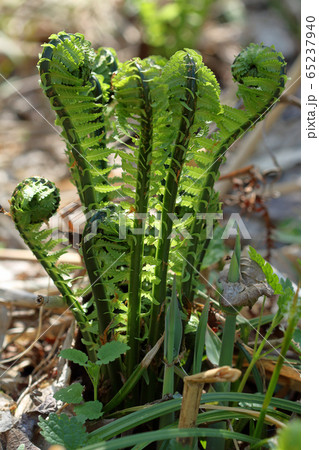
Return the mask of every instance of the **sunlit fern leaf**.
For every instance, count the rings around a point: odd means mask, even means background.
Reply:
[[[114,320],[114,309],[120,309],[127,297],[121,288],[121,284],[126,285],[128,277],[129,257],[130,246],[126,234],[121,239],[119,214],[123,212],[121,206],[115,207],[112,205],[99,211],[92,216],[84,229],[82,245],[83,253],[91,283],[92,289],[98,312],[100,331],[101,335],[107,326]]]
[[[70,273],[74,268],[73,266],[61,265],[58,262],[59,258],[67,252],[68,247],[57,248],[65,239],[54,239],[52,236],[55,230],[51,229],[41,229],[56,212],[58,208],[60,200],[59,191],[53,183],[41,177],[32,177],[26,179],[18,185],[12,195],[10,213],[20,234],[24,240],[53,281],[73,313],[86,339],[89,343],[88,350],[91,360],[94,360],[94,341],[90,329],[90,325],[79,302],[77,300],[70,287],[71,278]]]
[[[105,149],[107,123],[104,105],[109,101],[111,73],[117,68],[117,60],[113,50],[102,49],[96,54],[87,40],[80,34],[71,34],[62,32],[57,35],[51,35],[49,43],[45,44],[39,63],[42,87],[57,115],[57,124],[61,126],[63,130],[62,134],[66,141],[70,168],[81,199],[87,209],[91,209],[106,197],[94,190],[94,183],[108,183],[107,178],[103,172],[106,167],[106,161],[107,153]],[[90,152],[95,152],[105,150],[105,154],[91,161],[87,161]]]
[[[281,53],[276,51],[272,48],[254,44],[251,44],[237,56],[232,66],[233,80],[238,83],[238,97],[243,99],[245,110],[239,110],[227,106],[223,107],[224,113],[217,116],[215,120],[220,132],[214,136],[213,156],[212,161],[205,170],[202,177],[194,182],[202,184],[202,192],[198,199],[194,197],[194,209],[196,213],[205,214],[212,212],[218,212],[220,205],[217,196],[214,192],[214,185],[219,176],[219,168],[224,159],[227,149],[250,128],[263,119],[265,114],[278,99],[284,87],[286,79],[286,64]],[[204,254],[203,250],[206,240],[203,232],[205,225],[203,221],[199,219],[193,221],[191,232],[194,239],[188,243],[188,248],[185,254],[184,272],[191,274],[184,283],[182,287],[184,302],[191,301],[194,291],[192,285]]]
[[[104,102],[107,103],[111,102],[113,92],[111,84],[112,75],[116,72],[119,66],[119,62],[115,51],[111,48],[106,48],[102,47],[97,50],[93,66],[93,70],[99,80],[103,79],[100,83],[103,94]]]

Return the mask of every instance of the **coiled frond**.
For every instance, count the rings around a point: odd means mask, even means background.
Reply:
[[[102,48],[95,52],[82,35],[61,32],[46,43],[39,64],[42,86],[57,116],[57,124],[62,126],[72,174],[88,218],[82,247],[99,319],[99,334],[103,335],[116,325],[125,330],[130,349],[127,354],[127,375],[132,374],[138,362],[141,331],[150,336],[150,344],[154,346],[159,337],[163,316],[163,306],[175,274],[179,275],[176,280],[177,292],[182,295],[184,307],[189,312],[191,308],[196,280],[209,243],[207,236],[207,214],[221,212],[221,203],[214,187],[226,150],[251,127],[265,116],[266,112],[279,97],[286,81],[285,62],[282,55],[273,48],[252,44],[240,53],[232,65],[233,79],[239,85],[237,94],[242,104],[238,109],[219,103],[220,88],[213,73],[204,65],[201,56],[192,49],[180,50],[167,61],[162,57],[136,58],[119,65],[114,50]],[[122,219],[128,229],[126,237],[121,236]],[[114,168],[118,169],[114,178]]]
[[[20,234],[24,240],[53,281],[73,313],[83,333],[88,345],[88,352],[92,360],[95,360],[94,344],[94,338],[91,333],[90,324],[81,305],[77,300],[70,287],[70,270],[74,269],[74,266],[58,263],[59,257],[67,252],[67,248],[57,249],[57,246],[65,240],[52,238],[53,229],[42,229],[43,224],[45,223],[54,215],[58,208],[60,200],[59,192],[55,185],[50,181],[40,177],[32,177],[26,179],[18,185],[12,195],[10,213]]]
[[[111,72],[117,68],[117,61],[113,51],[102,48],[97,55],[81,34],[69,34],[61,31],[58,35],[51,35],[49,43],[45,44],[39,63],[42,87],[58,117],[56,123],[63,128],[62,134],[66,141],[71,171],[80,196],[86,208],[91,209],[104,199],[93,186],[103,182],[107,184],[106,176],[109,171],[106,162],[107,155],[105,149],[106,137],[105,104],[109,102],[111,93],[110,86]],[[88,160],[91,153],[95,155],[94,160]],[[99,151],[99,158],[95,156]]]
[[[13,192],[11,202],[11,213],[15,223],[21,226],[27,226],[31,224],[37,224],[47,222],[56,212],[59,206],[60,200],[59,191],[53,183],[43,178],[37,177],[30,177],[19,183]]]
[[[171,249],[171,234],[173,227],[172,216],[175,212],[176,201],[179,189],[183,189],[180,181],[184,172],[185,162],[197,150],[196,139],[200,127],[207,129],[207,122],[214,120],[217,115],[221,113],[221,109],[219,101],[219,87],[213,74],[205,69],[201,58],[194,50],[184,50],[176,53],[170,60],[164,70],[163,77],[168,88],[169,104],[169,109],[171,120],[168,124],[169,131],[163,134],[162,145],[168,149],[170,161],[165,178],[165,188],[163,197],[160,236],[156,252],[156,257],[159,263],[155,269],[155,274],[161,281],[153,286],[153,294],[155,302],[152,306],[151,328],[150,332],[153,346],[157,340],[160,321],[159,316],[160,307],[166,296],[166,284],[168,268],[169,255],[174,253]]]
[[[263,119],[266,113],[278,99],[284,87],[286,79],[286,63],[281,53],[262,45],[251,44],[238,55],[232,66],[233,79],[238,83],[238,97],[243,99],[245,110],[239,110],[227,106],[223,106],[224,113],[217,117],[216,123],[219,128],[219,133],[214,138],[213,157],[212,162],[201,175],[202,191],[197,201],[194,197],[194,206],[197,214],[206,214],[212,212],[218,212],[220,207],[217,196],[214,192],[214,184],[219,176],[219,167],[225,158],[225,154],[230,145],[250,128]],[[199,269],[200,262],[203,255],[202,249],[206,239],[203,232],[205,225],[203,220],[198,219],[193,222],[191,233],[193,239],[189,241],[185,259],[184,269],[185,279],[182,288],[185,303],[192,301],[192,287],[195,271]]]

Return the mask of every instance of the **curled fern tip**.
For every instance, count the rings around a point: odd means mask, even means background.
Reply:
[[[12,195],[10,212],[15,222],[18,224],[24,225],[35,224],[47,221],[54,215],[58,208],[60,201],[59,191],[55,184],[45,178],[37,177],[30,177],[18,184]]]

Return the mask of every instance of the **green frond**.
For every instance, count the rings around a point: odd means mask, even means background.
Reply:
[[[105,106],[109,101],[111,93],[110,81],[113,72],[119,65],[114,51],[110,49],[100,49],[96,54],[87,40],[80,34],[70,34],[62,32],[57,35],[51,35],[49,43],[44,44],[44,49],[39,62],[39,67],[41,78],[41,85],[57,115],[57,124],[63,128],[63,134],[67,142],[67,153],[70,159],[69,163],[81,199],[88,210],[94,207],[107,198],[94,189],[94,184],[101,183],[107,183],[107,179],[99,171],[106,169],[107,151],[103,154],[106,144],[106,131],[108,124],[106,119]],[[88,162],[89,152],[95,152],[95,157]],[[97,159],[96,154],[97,150],[101,151],[101,158]]]
[[[223,105],[223,113],[216,116],[215,121],[220,131],[214,138],[214,149],[211,162],[198,180],[194,179],[194,183],[199,183],[202,187],[201,195],[194,202],[194,210],[198,213],[216,212],[219,205],[218,196],[214,195],[214,185],[219,175],[219,167],[225,158],[225,154],[229,146],[237,139],[243,135],[245,131],[264,118],[264,114],[277,100],[284,87],[286,79],[286,63],[281,53],[277,52],[272,48],[251,44],[237,56],[232,66],[233,79],[238,83],[238,97],[243,99],[245,109],[243,111]],[[198,219],[193,222],[191,233],[193,239],[189,241],[188,248],[185,258],[184,270],[190,274],[182,288],[185,303],[191,301],[194,291],[192,284],[195,277],[195,271],[199,269],[204,254],[203,250],[206,238],[202,232],[205,227],[204,222]],[[195,155],[194,159],[198,166],[202,167]]]
[[[119,206],[115,211],[113,206],[94,213],[87,223],[83,233],[82,248],[91,285],[95,303],[97,308],[99,321],[99,331],[102,336],[104,331],[113,319],[113,310],[119,307],[119,302],[126,300],[125,294],[121,293],[120,284],[125,283],[128,278],[128,271],[129,263],[128,258],[130,247],[126,236],[121,238],[120,222],[119,215],[124,211]]]
[[[27,226],[31,224],[36,224],[46,222],[57,211],[60,200],[59,191],[53,183],[40,177],[30,177],[19,183],[12,195],[10,210],[16,224],[20,226]]]
[[[119,66],[119,62],[115,51],[111,48],[106,48],[102,47],[97,50],[93,66],[93,71],[96,75],[100,83],[104,101],[105,104],[110,102],[112,100],[113,92],[111,85],[111,80],[112,76],[117,70]]]
[[[209,244],[207,230],[215,225],[204,220],[207,214],[221,212],[221,204],[214,185],[219,176],[219,168],[230,145],[263,117],[269,108],[278,100],[286,82],[285,68],[286,64],[281,54],[272,48],[251,44],[238,55],[232,66],[233,77],[238,86],[237,94],[244,106],[238,109],[220,103],[220,88],[213,73],[203,64],[202,57],[192,49],[180,50],[168,60],[154,56],[142,60],[137,57],[120,65],[113,49],[99,48],[96,53],[82,35],[62,32],[52,36],[44,48],[39,64],[42,87],[57,117],[56,123],[62,127],[70,169],[86,212],[93,212],[85,227],[82,248],[91,284],[99,322],[99,334],[103,335],[106,329],[113,333],[115,324],[128,341],[130,349],[126,355],[126,375],[130,377],[138,364],[139,346],[145,336],[149,336],[151,346],[157,342],[163,323],[163,305],[177,275],[177,288],[185,307],[190,308],[198,280],[197,275]],[[62,273],[57,260],[61,252],[55,249],[58,243],[51,235],[40,231],[40,241],[34,240],[34,245],[42,245],[49,264]],[[123,219],[128,229],[123,236]],[[150,213],[146,223],[142,216]],[[65,281],[67,268],[63,275]]]
[[[157,266],[155,272],[156,276],[161,278],[161,282],[153,287],[153,294],[157,303],[162,304],[166,295],[166,287],[168,263],[169,258],[174,261],[174,254],[178,253],[181,241],[172,241],[171,248],[170,237],[173,227],[169,214],[176,212],[175,206],[178,194],[182,195],[187,189],[193,189],[193,180],[186,174],[188,168],[184,163],[200,149],[203,137],[201,129],[208,131],[208,123],[215,121],[217,117],[222,111],[219,101],[220,90],[215,77],[212,72],[205,68],[200,55],[194,51],[186,49],[178,52],[172,57],[164,68],[162,78],[168,88],[168,96],[169,108],[165,115],[166,124],[162,122],[161,135],[156,142],[160,143],[159,149],[165,148],[168,155],[165,178],[166,180],[162,208],[161,232],[156,254],[157,259],[162,262],[162,266]],[[154,345],[158,337],[159,321],[159,306],[153,304],[150,334]],[[201,142],[196,142],[197,137],[201,138]],[[186,222],[183,226],[188,227],[190,223]],[[193,192],[198,195],[199,191]]]
[[[60,201],[59,192],[55,185],[50,181],[40,177],[32,177],[25,180],[18,185],[12,195],[10,213],[20,234],[24,240],[53,281],[73,313],[87,341],[91,343],[87,350],[91,360],[95,360],[95,354],[93,350],[94,343],[90,332],[88,331],[89,325],[82,308],[80,304],[75,297],[69,286],[70,278],[70,271],[73,267],[61,266],[58,262],[60,256],[66,253],[68,247],[58,249],[57,246],[65,241],[62,239],[52,239],[53,229],[40,229],[57,211]]]

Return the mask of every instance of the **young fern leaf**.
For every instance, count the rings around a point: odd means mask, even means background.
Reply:
[[[65,300],[78,323],[84,338],[89,344],[87,349],[90,360],[95,362],[94,339],[89,330],[90,328],[89,322],[82,307],[75,297],[69,285],[71,280],[65,276],[67,272],[65,265],[61,268],[58,264],[58,259],[62,254],[66,253],[66,249],[58,250],[52,253],[52,251],[62,240],[52,238],[53,229],[45,230],[40,230],[41,226],[48,221],[53,214],[57,211],[60,200],[59,191],[53,183],[43,178],[36,177],[26,179],[18,185],[12,195],[10,213],[20,234],[24,240],[48,274]]]
[[[119,224],[120,222],[119,214],[123,211],[119,207],[117,211],[111,206],[95,213],[88,221],[83,232],[82,245],[83,255],[86,262],[87,269],[98,314],[99,328],[101,339],[104,335],[105,331],[111,327],[115,319],[115,314],[126,309],[124,305],[125,295],[121,290],[120,285],[125,285],[128,278],[128,267],[129,265],[128,256],[130,248],[126,237],[121,239]]]
[[[88,220],[83,233],[82,244],[83,253],[96,307],[100,340],[104,342],[109,339],[110,331],[112,332],[112,338],[114,338],[114,328],[120,324],[125,325],[127,309],[124,303],[127,299],[125,292],[125,288],[129,275],[129,259],[130,245],[126,237],[122,238],[120,230],[120,215],[123,212],[121,206],[108,205],[109,206],[94,213],[90,220]],[[117,360],[106,366],[111,383],[113,394],[121,387],[120,379],[117,374],[120,370],[119,361]]]
[[[41,77],[41,85],[46,95],[50,100],[51,107],[57,114],[57,124],[63,128],[62,134],[66,141],[71,172],[84,207],[90,210],[96,207],[104,199],[105,194],[101,195],[93,186],[102,180],[107,181],[104,177],[110,170],[106,165],[107,154],[103,152],[106,136],[104,112],[104,106],[110,99],[110,74],[118,65],[113,51],[102,49],[96,54],[81,34],[69,34],[61,31],[58,35],[51,35],[49,43],[44,44],[44,49],[39,62],[39,69]],[[93,161],[88,160],[89,154],[101,151],[100,158]],[[100,67],[103,61],[103,68]]]
[[[106,48],[102,47],[97,50],[93,66],[93,71],[96,77],[101,78],[100,84],[103,94],[104,103],[106,104],[110,103],[113,97],[113,90],[111,85],[111,81],[113,74],[117,71],[119,64],[115,50],[111,48]]]
[[[171,157],[165,184],[160,231],[160,237],[158,243],[156,255],[157,263],[155,270],[156,277],[160,279],[159,283],[153,285],[153,296],[155,301],[152,305],[150,335],[153,346],[159,337],[160,310],[166,296],[166,288],[168,265],[170,251],[171,235],[173,224],[171,216],[175,210],[180,178],[190,145],[197,134],[199,123],[204,124],[200,117],[202,110],[197,107],[205,102],[202,89],[205,84],[201,78],[203,65],[201,57],[194,51],[188,50],[178,52],[173,56],[165,67],[163,74],[163,80],[168,87],[169,109],[172,121],[168,124],[171,132],[164,134],[168,147]],[[209,86],[211,97],[215,97],[212,108],[216,115],[220,113],[221,109],[218,102],[219,90],[215,78],[206,81]],[[199,111],[198,120],[196,115]]]
[[[123,158],[123,165],[126,169],[126,175],[132,176],[126,178],[127,182],[135,187],[134,218],[133,226],[135,235],[131,242],[131,252],[129,286],[128,313],[127,333],[130,350],[127,355],[127,370],[130,375],[138,363],[141,307],[141,288],[144,247],[145,221],[148,207],[153,141],[153,95],[156,90],[161,90],[158,81],[161,67],[149,58],[144,60],[135,59],[122,65],[120,70],[113,80],[114,95],[117,101],[116,112],[120,126],[127,134],[134,133],[133,141],[135,145],[133,149],[134,161],[137,171],[130,162],[124,162],[128,158]]]
[[[181,174],[175,212],[181,231],[185,230],[189,231],[192,227],[196,214],[196,204],[203,188],[202,175],[211,164],[214,156],[214,141],[208,137],[209,131],[209,124],[213,122],[217,122],[223,113],[223,109],[219,100],[220,89],[214,74],[202,63],[200,58],[197,74],[197,101],[195,117],[188,150],[185,163]],[[192,237],[186,233],[186,239],[178,239],[171,245],[170,258],[173,272],[183,274],[183,282],[188,274],[184,274],[183,270],[186,254],[185,255],[187,240]],[[213,200],[216,205],[219,206],[218,197],[218,193]],[[190,311],[191,305],[185,309]],[[219,207],[216,211],[221,211]]]
[[[177,288],[186,310],[190,311],[194,293],[194,284],[209,242],[206,235],[207,215],[221,210],[218,194],[214,189],[220,165],[229,146],[250,127],[260,120],[283,90],[285,79],[285,63],[281,54],[270,48],[252,44],[235,59],[232,69],[234,79],[239,83],[238,95],[243,101],[245,110],[241,110],[221,105],[219,99],[220,90],[214,75],[203,63],[201,58],[195,51],[187,49],[176,53],[168,62],[161,57],[151,57],[144,60],[137,58],[119,65],[114,50],[102,48],[95,52],[82,35],[61,32],[46,43],[39,64],[42,86],[57,116],[57,124],[62,126],[72,174],[85,210],[90,216],[84,229],[82,247],[97,313],[100,338],[104,342],[125,331],[130,349],[126,355],[126,374],[129,380],[139,371],[139,343],[142,339],[141,327],[151,346],[155,345],[163,328],[163,306],[173,280],[173,272],[177,273]],[[53,276],[66,296],[73,295],[57,276],[56,255],[50,254],[56,243],[50,239],[45,245],[45,254],[37,254],[47,265],[54,264]],[[118,373],[122,370],[117,359],[107,366],[113,390],[117,389]],[[88,328],[88,320],[70,296],[66,299],[79,314],[79,322],[85,334]],[[121,174],[109,184],[108,175],[120,159]],[[209,126],[213,121],[219,129],[211,139]],[[37,238],[42,241],[51,235],[41,231]],[[138,388],[131,398],[134,404],[138,402]],[[161,221],[155,218],[155,211],[161,211]],[[127,236],[123,227],[122,219],[129,228]],[[186,229],[192,239],[185,239],[183,234]],[[115,119],[112,123],[109,119],[115,111]],[[123,198],[114,198],[116,190]],[[117,162],[112,165],[107,161],[112,159]],[[21,231],[26,233],[30,224]],[[146,229],[146,212],[149,222]]]
[[[241,111],[223,104],[223,114],[217,117],[216,123],[220,130],[218,136],[214,140],[214,152],[212,162],[201,175],[205,175],[201,194],[195,206],[196,214],[206,215],[207,213],[218,212],[219,207],[218,198],[214,190],[214,183],[219,178],[219,166],[225,159],[224,154],[233,142],[241,137],[246,131],[264,118],[265,114],[278,99],[284,88],[286,77],[286,64],[282,54],[271,47],[266,47],[262,45],[251,44],[237,56],[232,66],[233,79],[239,84],[237,95],[243,100],[245,109]],[[193,285],[196,273],[200,268],[200,264],[204,257],[206,236],[203,232],[204,228],[204,221],[200,217],[194,221],[190,232],[192,237],[188,242],[188,249],[185,257],[184,272],[185,278],[182,286],[183,302],[185,306],[193,300],[194,292]]]

